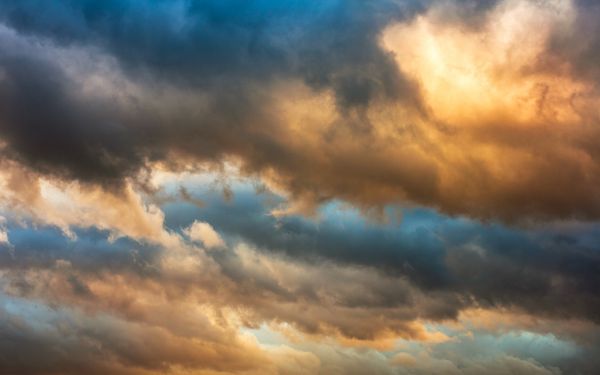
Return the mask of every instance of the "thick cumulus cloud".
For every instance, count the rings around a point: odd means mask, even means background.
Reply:
[[[414,1],[352,2],[156,2],[151,5],[132,1],[70,2],[7,1],[0,8],[2,31],[2,125],[3,153],[48,174],[115,187],[132,178],[138,179],[157,161],[178,169],[196,162],[236,160],[248,174],[257,174],[295,199],[289,211],[313,212],[317,203],[338,198],[369,208],[392,202],[410,202],[434,206],[447,212],[506,219],[573,217],[592,219],[599,215],[597,154],[598,90],[593,58],[597,52],[595,7],[594,3],[559,0],[541,2],[508,0],[500,2],[420,2]]]
[[[45,167],[51,172],[67,173],[68,177],[109,182],[133,175],[148,158],[165,158],[164,152],[180,148],[196,157],[220,157],[226,154],[241,154],[253,162],[285,152],[285,146],[269,136],[278,121],[266,108],[272,99],[259,89],[278,77],[299,79],[316,90],[332,88],[338,105],[343,109],[366,105],[376,97],[411,97],[410,85],[398,71],[390,55],[378,47],[376,40],[380,27],[394,17],[403,17],[417,7],[411,4],[347,2],[334,1],[309,3],[241,2],[160,2],[150,5],[131,1],[87,2],[57,2],[50,5],[33,1],[4,3],[0,12],[6,25],[28,39],[18,49],[8,35],[4,35],[3,69],[4,135],[8,149],[34,166]],[[96,54],[104,54],[118,61],[112,69],[122,69],[125,75],[119,78],[157,86],[159,91],[173,85],[183,90],[184,97],[191,90],[188,106],[159,108],[152,103],[156,98],[136,92],[126,92],[131,101],[122,103],[82,94],[81,75],[102,73],[91,62]],[[66,77],[63,71],[69,69],[70,61],[56,62],[44,53],[44,48],[32,47],[40,43],[58,48],[86,49],[87,62],[96,72],[80,72],[76,77]],[[257,147],[265,148],[265,155],[244,155]],[[50,6],[47,16],[40,17],[39,6]],[[246,150],[238,149],[248,139],[251,143]]]
[[[600,216],[599,107],[600,6],[585,0],[419,1],[262,1],[6,0],[0,6],[0,372],[20,374],[481,374],[595,374],[599,368],[600,318],[600,228],[595,221]]]

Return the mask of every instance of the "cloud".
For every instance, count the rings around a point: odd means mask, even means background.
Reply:
[[[572,320],[595,326],[598,308],[595,293],[597,260],[593,249],[599,233],[596,225],[557,223],[555,227],[539,226],[526,230],[444,216],[427,209],[404,210],[401,221],[372,222],[355,209],[339,203],[323,206],[316,221],[297,215],[279,217],[268,214],[283,201],[281,197],[239,181],[232,184],[233,199],[225,201],[217,187],[207,178],[203,189],[188,189],[190,195],[205,202],[200,207],[179,194],[179,186],[188,187],[201,179],[175,177],[175,186],[166,178],[158,188],[169,199],[149,212],[141,192],[132,189],[129,198],[76,184],[45,180],[30,172],[30,182],[39,178],[40,186],[18,184],[7,167],[4,192],[12,218],[4,224],[11,240],[11,250],[0,257],[2,290],[12,296],[59,306],[71,306],[88,314],[104,313],[178,332],[189,319],[184,311],[193,311],[199,303],[204,314],[221,309],[236,326],[255,327],[265,323],[284,323],[311,340],[332,339],[340,345],[390,350],[398,337],[432,345],[452,340],[452,335],[427,329],[428,322],[451,322],[470,309],[506,310],[556,322]],[[594,348],[597,339],[580,331],[563,330],[557,322],[542,328]],[[201,240],[220,238],[227,251],[206,251],[183,238],[196,239],[194,228],[207,230]],[[121,203],[128,213],[140,208],[139,223],[114,209]],[[516,329],[535,326],[527,320],[514,319]],[[146,222],[154,223],[150,232],[138,232],[137,227]],[[204,323],[197,328],[201,337],[211,336]],[[105,207],[96,200],[115,203]],[[567,297],[570,305],[561,304]]]
[[[222,344],[223,338],[236,336],[240,327],[254,328],[271,323],[295,343],[332,340],[340,347],[386,351],[394,350],[399,337],[413,344],[440,348],[435,357],[444,362],[458,349],[452,345],[470,329],[481,337],[482,353],[512,353],[525,363],[508,364],[486,361],[472,363],[465,367],[458,362],[446,364],[433,372],[485,369],[526,368],[542,371],[557,343],[535,353],[527,344],[518,345],[509,340],[521,340],[519,334],[502,336],[504,332],[524,330],[540,331],[540,336],[552,333],[593,349],[597,342],[594,304],[584,306],[577,301],[594,301],[585,291],[587,284],[584,277],[572,275],[582,289],[570,291],[572,304],[556,311],[550,302],[563,299],[561,286],[554,293],[540,296],[529,279],[511,274],[521,282],[518,290],[504,278],[492,282],[501,272],[488,272],[489,278],[479,276],[478,285],[455,283],[427,286],[398,271],[390,273],[339,258],[306,260],[291,253],[284,255],[273,249],[258,249],[235,240],[230,230],[222,232],[228,243],[239,244],[225,251],[205,252],[197,247],[164,245],[150,246],[126,238],[110,241],[110,231],[73,228],[75,236],[68,238],[59,229],[24,228],[10,222],[6,225],[14,247],[13,255],[0,258],[1,291],[12,298],[71,309],[64,322],[74,319],[81,325],[72,334],[73,339],[97,341],[110,348],[111,363],[123,364],[128,372],[139,365],[149,371],[164,371],[168,368],[209,366],[234,373],[241,369],[217,367],[199,348],[196,356],[186,357],[185,351],[170,356],[170,344],[196,347],[198,339],[210,347],[215,359],[236,354],[237,341]],[[491,257],[485,265],[464,263],[471,271],[492,264],[501,271],[519,264],[529,272],[533,272],[526,259],[515,255],[496,257],[486,243],[491,235],[479,228],[474,232],[486,239],[476,253]],[[370,360],[357,353],[355,368],[380,368],[388,372],[388,360],[374,355]],[[326,361],[319,355],[321,368],[309,357],[298,357],[313,369],[341,371],[338,354]],[[465,241],[464,222],[450,220],[446,225],[455,229],[447,233],[438,222],[437,234]],[[585,366],[589,354],[581,355],[562,350],[563,356],[555,365]],[[422,214],[403,218],[407,229],[436,221],[431,217]],[[84,346],[80,366],[96,368],[94,351]],[[538,273],[552,272],[549,280],[559,280],[569,273],[543,264]],[[256,351],[258,358],[269,355],[268,368],[280,368],[275,353]],[[349,214],[339,224],[354,232],[361,231]],[[541,352],[544,366],[529,363],[526,356]],[[209,209],[213,203],[209,197],[193,192],[207,202],[203,208],[187,203],[198,210]],[[431,359],[419,371],[431,374],[437,360]],[[237,191],[230,205],[245,204],[241,193]],[[453,252],[470,254],[476,250],[455,245]],[[44,353],[49,342],[38,337],[32,340],[41,343],[40,353]],[[265,372],[262,359],[247,365]],[[466,352],[473,351],[468,340],[458,346]],[[152,346],[137,344],[148,340],[164,343]],[[370,258],[377,258],[376,246],[370,248]],[[321,232],[333,230],[322,220]],[[131,340],[130,350],[120,345]],[[317,349],[295,348],[314,353]],[[497,321],[497,326],[486,324],[491,320]],[[582,329],[575,329],[575,322],[580,322]],[[104,327],[89,331],[99,323]],[[457,272],[451,261],[450,272]],[[547,264],[551,265],[556,261],[550,257]],[[20,368],[25,365],[7,361]],[[492,318],[499,313],[503,320]],[[420,272],[437,272],[425,268]],[[480,306],[482,311],[468,310]],[[225,350],[220,345],[234,346]],[[401,255],[402,246],[395,249]],[[485,338],[500,335],[505,338]]]
[[[184,229],[183,232],[193,241],[197,241],[203,243],[208,249],[216,247],[221,247],[225,245],[223,240],[210,224],[202,222],[194,221],[189,227]]]
[[[599,92],[597,3],[582,0],[424,1],[337,1],[302,2],[242,1],[157,1],[148,5],[134,0],[78,1],[7,0],[0,5],[0,317],[1,372],[29,374],[84,373],[146,374],[233,373],[529,374],[592,373],[598,367],[600,286],[598,163]],[[268,328],[280,334],[273,345],[260,341]]]
[[[74,374],[84,372],[95,374],[111,373],[120,374],[135,374],[184,373],[191,369],[221,371],[232,373],[260,368],[267,360],[263,353],[247,338],[233,336],[227,328],[221,328],[221,338],[206,339],[175,334],[160,327],[126,320],[113,316],[91,316],[66,308],[57,310],[44,305],[2,296],[4,306],[0,311],[0,323],[3,339],[2,349],[5,354],[0,361],[2,372],[29,374],[51,374],[55,373]]]
[[[0,9],[1,18],[19,34],[5,31],[5,44],[14,46],[3,54],[4,100],[7,106],[2,134],[7,143],[7,152],[39,169],[72,178],[112,185],[138,171],[150,159],[164,159],[174,151],[191,154],[195,158],[219,158],[227,154],[244,154],[249,152],[224,130],[238,128],[237,136],[265,146],[276,152],[280,145],[251,128],[255,124],[277,122],[264,108],[271,95],[261,93],[281,76],[301,81],[318,91],[333,87],[336,102],[349,107],[366,104],[374,95],[398,96],[405,85],[389,56],[378,48],[375,41],[379,25],[396,13],[400,17],[409,6],[387,2],[368,11],[363,3],[328,2],[302,5],[235,2],[194,4],[185,2],[163,2],[149,8],[130,1],[115,1],[96,3],[54,3],[48,11],[51,17],[38,18],[38,3],[33,1],[6,3]],[[93,75],[109,84],[116,71],[123,82],[116,91],[126,90],[126,103],[117,102],[110,91],[108,99],[89,94],[79,86]],[[190,94],[192,108],[173,108],[173,102],[157,104],[157,93],[176,86],[180,96]],[[46,49],[54,50],[59,55],[75,50],[85,71],[70,77],[64,70],[72,71],[73,59],[46,59]],[[319,29],[335,25],[336,34],[327,39]],[[136,82],[146,94],[128,90]],[[357,44],[362,45],[360,59],[353,58]],[[180,123],[176,128],[166,129],[165,123]],[[203,98],[205,105],[198,105],[198,97]],[[129,23],[133,17],[140,22]],[[154,25],[147,28],[134,25]],[[143,41],[154,40],[156,44]]]
[[[594,27],[585,14],[596,9],[586,2],[557,1],[547,2],[507,1],[486,4],[447,2],[435,4],[412,2],[321,2],[313,4],[219,3],[160,2],[151,7],[124,0],[98,3],[55,2],[47,7],[49,16],[40,18],[36,1],[6,2],[0,9],[0,18],[4,20],[1,91],[5,108],[0,130],[5,155],[47,175],[110,187],[122,187],[127,180],[142,181],[158,162],[172,170],[191,168],[198,163],[236,162],[245,175],[260,176],[271,188],[283,191],[293,200],[288,212],[313,213],[319,204],[337,198],[367,209],[397,202],[427,205],[452,214],[517,221],[562,218],[596,219],[600,211],[596,196],[596,132],[598,92],[596,82],[579,63],[595,50],[593,39],[581,27]],[[566,41],[581,36],[586,42],[580,51],[569,50]]]
[[[0,185],[3,189],[0,193],[0,206],[10,211],[11,216],[61,228],[67,235],[72,235],[71,227],[85,227],[111,231],[114,238],[124,236],[147,242],[163,244],[172,244],[180,240],[167,231],[163,227],[164,215],[157,206],[143,202],[142,198],[130,182],[118,191],[106,190],[94,185],[87,185],[46,178],[19,165],[8,161],[1,161],[2,169],[0,173]]]
[[[315,221],[298,216],[274,217],[268,213],[279,204],[276,198],[237,188],[233,202],[226,203],[213,193],[196,192],[205,202],[205,207],[192,211],[173,207],[167,210],[166,223],[177,217],[182,219],[189,215],[190,222],[178,222],[176,226],[189,226],[197,217],[209,223],[231,243],[240,242],[250,244],[260,253],[285,255],[291,259],[313,266],[328,262],[342,266],[370,268],[385,275],[409,281],[410,286],[431,293],[438,293],[435,303],[426,308],[421,306],[423,315],[434,319],[454,317],[459,310],[472,304],[493,307],[518,307],[534,314],[562,317],[576,317],[594,320],[598,313],[594,291],[598,263],[593,249],[598,239],[598,228],[594,225],[571,228],[558,224],[551,230],[543,226],[526,229],[511,228],[495,223],[482,223],[462,218],[452,218],[424,209],[404,210],[401,222],[373,223],[362,217],[360,212],[339,204],[326,205],[319,213],[320,217]],[[398,282],[395,287],[381,287],[381,294],[373,292],[348,299],[359,305],[394,307],[407,304],[411,299]],[[228,269],[235,266],[227,256],[218,261]],[[568,306],[559,303],[566,298],[572,302]]]
[[[5,225],[6,219],[2,216],[0,216],[0,243],[6,244],[10,244],[8,237],[8,234],[6,230]]]

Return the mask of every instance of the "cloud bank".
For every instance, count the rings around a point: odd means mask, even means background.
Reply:
[[[0,342],[0,373],[14,374],[596,374],[600,344],[599,170],[600,80],[600,8],[594,1],[572,0],[433,1],[401,0],[363,1],[134,1],[6,0],[0,4]]]

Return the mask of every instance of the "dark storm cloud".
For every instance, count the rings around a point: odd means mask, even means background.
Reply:
[[[380,85],[388,95],[399,95],[401,79],[391,59],[377,46],[376,38],[382,26],[394,19],[406,16],[420,7],[417,1],[343,1],[331,0],[319,2],[292,1],[288,2],[228,0],[224,1],[157,1],[150,4],[131,0],[87,1],[58,1],[50,3],[34,0],[4,2],[0,8],[0,14],[8,25],[27,35],[44,36],[63,44],[96,45],[116,56],[130,71],[149,70],[154,74],[186,84],[209,84],[232,79],[262,80],[272,75],[285,74],[298,74],[316,86],[333,86],[339,89],[340,98],[355,98],[349,102],[369,100],[369,92],[353,93],[353,89],[362,86]],[[43,6],[45,13],[38,12]]]
[[[266,159],[278,159],[292,164],[300,162],[271,136],[278,121],[265,110],[270,99],[260,92],[259,87],[266,85],[274,78],[298,78],[317,90],[332,88],[343,111],[367,105],[374,97],[412,100],[414,88],[401,76],[390,55],[379,48],[377,38],[382,27],[393,19],[410,15],[419,6],[410,2],[273,2],[269,1],[155,2],[119,1],[4,2],[0,7],[0,18],[21,35],[31,37],[16,49],[6,34],[0,61],[4,79],[0,84],[3,104],[1,133],[11,156],[41,171],[69,178],[115,185],[125,178],[136,174],[148,161],[164,159],[169,151],[183,152],[196,158],[219,158],[226,154],[242,155],[255,170],[265,168]],[[162,111],[138,96],[125,105],[81,94],[80,82],[65,74],[63,65],[40,53],[47,44],[77,48],[94,48],[115,57],[128,76],[138,81],[179,86],[211,97],[209,107],[197,116],[191,107],[171,108],[167,119]]]
[[[595,127],[584,126],[599,121],[594,111],[595,93],[582,95],[592,104],[580,105],[578,95],[570,105],[582,121],[551,133],[543,130],[557,120],[549,115],[522,126],[482,116],[481,124],[465,130],[431,117],[438,103],[424,103],[419,81],[399,69],[398,63],[411,57],[402,50],[385,51],[380,39],[388,25],[425,15],[432,23],[464,29],[467,34],[486,29],[497,9],[497,2],[355,1],[276,2],[268,1],[158,1],[151,4],[128,0],[47,2],[28,0],[0,3],[0,19],[7,28],[3,30],[0,130],[4,154],[46,174],[116,187],[129,178],[140,178],[140,172],[159,160],[174,169],[190,162],[220,162],[231,156],[240,162],[243,173],[275,175],[275,181],[308,212],[320,203],[338,198],[363,207],[382,206],[391,202],[407,201],[439,208],[445,212],[519,221],[523,216],[546,219],[557,217],[597,218],[600,211],[596,193],[598,164]],[[575,39],[596,27],[593,17],[551,39],[533,69],[548,70],[557,62],[571,64],[580,77],[593,77],[591,62],[598,45],[590,35],[580,49],[570,49]],[[333,103],[299,100],[297,92],[277,85],[302,82],[314,97],[331,93]],[[503,168],[496,168],[483,152],[472,151],[492,144]],[[86,79],[119,81],[109,88],[85,89]],[[593,4],[582,2],[576,4],[580,19],[595,12]],[[300,102],[302,113],[297,119],[285,117],[296,112],[279,106]],[[580,151],[592,156],[590,163],[576,156]],[[522,176],[514,180],[510,171],[522,168]],[[334,111],[330,116],[311,121],[311,115],[325,114]],[[530,154],[549,156],[531,159]],[[542,10],[546,3],[534,3]],[[76,51],[82,59],[71,58]]]
[[[443,265],[444,243],[425,228],[403,230],[403,226],[383,226],[345,219],[341,217],[327,217],[317,223],[298,216],[285,217],[278,219],[269,214],[259,199],[243,193],[236,194],[235,203],[231,205],[214,200],[204,209],[198,210],[201,217],[215,226],[218,230],[241,238],[267,250],[280,251],[295,258],[318,261],[324,258],[334,261],[374,267],[394,274],[408,276],[415,282],[424,287],[442,286],[449,282],[448,275]],[[171,213],[167,210],[167,223]]]
[[[510,228],[495,223],[483,224],[465,219],[448,217],[425,210],[406,211],[401,223],[375,224],[361,219],[357,213],[343,209],[340,213],[329,205],[317,222],[297,216],[277,218],[269,214],[269,207],[261,197],[245,191],[236,193],[233,203],[226,203],[216,196],[209,198],[202,196],[207,205],[201,209],[182,206],[166,207],[167,223],[179,227],[187,225],[186,221],[196,216],[212,224],[216,230],[234,240],[239,239],[253,244],[263,251],[278,253],[313,264],[320,264],[324,261],[355,266],[367,266],[400,278],[407,278],[414,287],[433,293],[439,293],[440,301],[448,297],[448,305],[438,313],[442,316],[452,316],[468,305],[487,307],[516,307],[537,315],[561,318],[581,318],[599,322],[600,304],[596,289],[600,282],[600,256],[595,245],[600,239],[599,228],[592,227],[574,235],[557,229],[543,232]],[[388,296],[387,301],[390,305],[406,303],[400,289],[395,297]],[[227,254],[216,253],[216,257],[227,264]]]
[[[596,248],[578,244],[565,245],[554,238],[533,237],[529,234],[496,226],[486,228],[473,227],[461,232],[468,238],[467,242],[450,243],[451,246],[459,245],[448,252],[447,261],[457,280],[457,288],[476,298],[482,306],[517,306],[533,314],[563,318],[579,317],[599,323],[600,302],[596,289],[599,282],[600,258]],[[564,301],[569,301],[569,306],[565,308]],[[468,244],[478,247],[469,249]]]
[[[8,145],[6,151],[9,155],[38,170],[57,174],[62,177],[75,178],[110,185],[118,184],[126,176],[141,167],[141,157],[137,155],[131,132],[118,123],[118,119],[107,114],[116,110],[110,103],[87,103],[78,99],[69,84],[71,83],[60,68],[45,59],[14,51],[2,51],[0,55],[0,65],[3,75],[0,85],[0,135]]]

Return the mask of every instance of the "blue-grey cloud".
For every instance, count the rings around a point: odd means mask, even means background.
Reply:
[[[218,194],[199,195],[207,204],[201,208],[183,204],[166,205],[167,223],[174,229],[184,227],[197,218],[210,223],[231,241],[242,241],[253,244],[262,251],[271,252],[314,264],[325,261],[356,266],[366,266],[397,277],[407,278],[420,289],[445,293],[452,302],[447,310],[440,311],[440,316],[454,316],[461,308],[472,304],[491,307],[517,307],[535,314],[563,318],[576,317],[597,321],[600,303],[596,293],[600,272],[600,258],[595,245],[599,239],[600,233],[596,226],[589,226],[578,234],[559,229],[542,231],[538,229],[523,230],[496,223],[482,223],[464,218],[451,218],[425,209],[405,210],[402,220],[383,224],[371,223],[354,210],[337,204],[330,204],[323,209],[318,221],[297,216],[275,217],[269,213],[277,199],[269,196],[257,195],[248,189],[236,192],[233,202],[224,202]],[[401,304],[405,302],[399,293],[398,298],[388,298],[388,304]],[[560,302],[570,300],[568,307]]]

